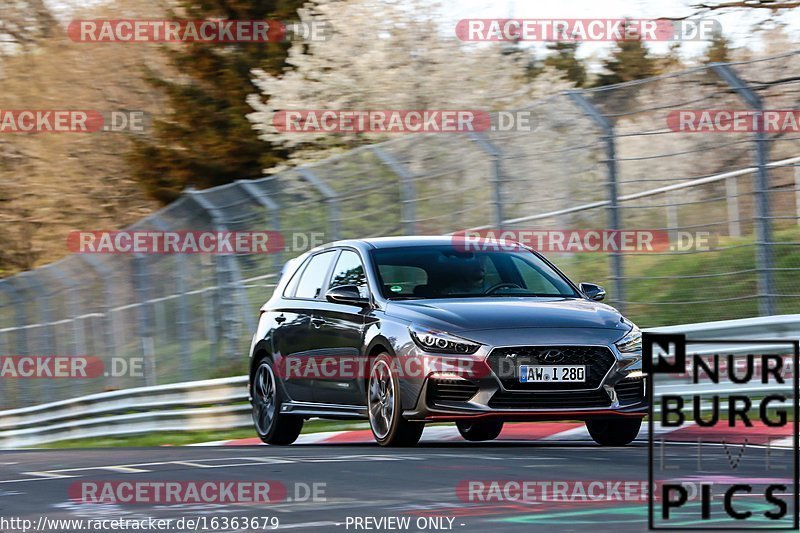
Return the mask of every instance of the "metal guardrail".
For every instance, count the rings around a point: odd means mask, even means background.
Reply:
[[[62,440],[166,431],[187,431],[249,427],[252,423],[246,390],[247,376],[225,378],[128,389],[89,395],[77,398],[0,412],[0,448],[7,449],[35,446]],[[653,328],[646,331],[662,333],[685,333],[690,340],[718,339],[735,340],[778,339],[795,340],[800,338],[800,314],[794,314]],[[741,354],[778,348],[778,345],[749,344],[725,345],[708,344],[693,352],[702,354],[720,352]],[[705,396],[729,392],[725,385],[704,384],[698,392],[692,385],[676,380],[675,384],[664,386],[655,394],[695,392]],[[761,384],[736,388],[737,392],[761,393],[791,391],[791,384],[780,387],[766,387]]]

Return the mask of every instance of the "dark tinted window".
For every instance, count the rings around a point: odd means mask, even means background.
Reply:
[[[566,279],[538,256],[527,250],[519,249],[512,251],[466,251],[454,246],[443,245],[379,249],[371,252],[381,278],[383,294],[385,298],[436,298],[518,296],[578,297],[579,296]]]
[[[359,292],[362,297],[368,297],[367,283],[364,268],[358,254],[350,250],[344,250],[341,254],[334,269],[329,287],[332,288],[344,285],[355,285],[359,288]]]
[[[299,298],[319,298],[326,275],[333,259],[336,255],[336,251],[331,250],[313,256],[301,275],[295,296]]]

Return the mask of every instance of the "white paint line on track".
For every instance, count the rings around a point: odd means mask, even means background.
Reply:
[[[71,478],[76,476],[62,474],[55,471],[45,471],[41,472],[37,471],[31,472],[23,472],[23,474],[40,477],[44,479],[50,479]]]
[[[227,440],[217,440],[219,441],[214,441],[198,443],[188,444],[184,446],[191,447],[215,446],[222,446],[229,442],[231,442]]]
[[[100,469],[107,470],[115,472],[124,473],[143,473],[150,472],[151,470],[121,466],[108,466],[104,467],[97,467]]]

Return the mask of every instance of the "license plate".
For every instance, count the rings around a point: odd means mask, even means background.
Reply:
[[[521,383],[552,382],[585,382],[585,366],[579,365],[520,365],[519,370],[519,379]]]

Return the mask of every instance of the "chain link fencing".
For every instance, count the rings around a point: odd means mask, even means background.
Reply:
[[[663,230],[675,237],[707,232],[711,245],[647,253],[549,253],[549,257],[573,279],[606,285],[610,302],[642,327],[800,312],[800,186],[800,147],[797,132],[709,133],[675,131],[666,124],[670,113],[679,110],[797,110],[800,99],[800,51],[760,60],[708,66],[614,86],[563,93],[532,103],[527,110],[535,127],[528,131],[405,135],[253,181],[242,181],[202,191],[187,190],[180,199],[127,229],[177,232],[186,230],[277,231],[285,235],[287,250],[259,255],[190,254],[74,254],[44,267],[0,280],[0,355],[93,355],[108,362],[139,358],[144,362],[140,375],[121,372],[90,380],[0,379],[0,409],[36,404],[94,392],[242,374],[260,305],[269,298],[283,264],[309,242],[390,235],[447,234],[467,229],[546,230]]]

